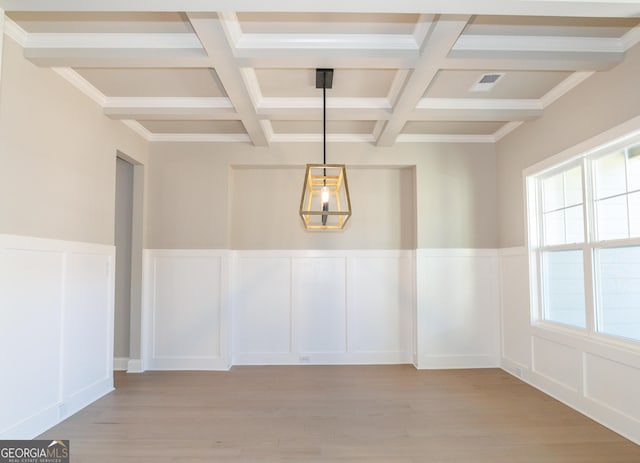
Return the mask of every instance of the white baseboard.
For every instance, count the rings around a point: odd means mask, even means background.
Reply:
[[[114,357],[114,361],[113,366],[114,371],[127,371],[128,367],[129,359],[128,357]]]
[[[145,371],[144,367],[141,359],[128,359],[126,370],[129,373],[141,373]]]
[[[424,356],[419,356],[417,368],[420,369],[462,369],[485,368],[500,368],[500,361],[497,357],[490,355],[480,355],[474,356],[462,355],[458,356],[454,355],[448,356],[434,356],[422,355]]]

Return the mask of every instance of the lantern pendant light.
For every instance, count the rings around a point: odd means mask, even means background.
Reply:
[[[345,164],[326,164],[326,88],[332,89],[333,69],[316,69],[316,88],[323,88],[323,164],[307,164],[299,212],[306,229],[315,230],[338,230],[344,228],[351,214],[351,206]]]

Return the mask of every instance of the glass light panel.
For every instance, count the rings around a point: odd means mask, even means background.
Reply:
[[[544,319],[551,321],[582,328],[586,327],[584,280],[583,254],[582,250],[544,252],[543,257]]]
[[[629,192],[633,191],[640,190],[640,144],[628,149],[627,167],[628,189]]]
[[[593,168],[595,179],[595,199],[599,199],[625,193],[626,191],[625,156],[625,152],[618,152],[598,159],[593,162]]]
[[[582,204],[565,209],[565,215],[566,243],[580,243],[584,242],[584,230],[583,209]]]
[[[631,246],[630,247],[608,248],[599,249],[596,254],[596,273],[598,292],[598,331],[608,334],[636,340],[640,340],[640,246]]]
[[[578,166],[564,173],[564,206],[567,207],[582,204],[583,200],[582,187],[582,170],[580,166]]]
[[[627,195],[596,201],[596,211],[597,233],[598,240],[606,240],[628,238],[627,203]]]
[[[560,210],[558,211],[550,212],[543,214],[544,232],[544,244],[548,246],[552,245],[565,244],[565,210]]]
[[[543,212],[556,210],[564,207],[563,177],[563,174],[558,174],[551,177],[546,178],[542,180],[543,198]]]
[[[629,225],[630,237],[640,237],[640,192],[628,194],[629,220]]]

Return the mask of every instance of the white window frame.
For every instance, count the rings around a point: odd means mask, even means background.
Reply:
[[[609,240],[596,240],[595,232],[596,228],[594,212],[594,178],[591,171],[591,164],[593,160],[634,144],[640,144],[640,116],[530,167],[523,171],[523,178],[525,217],[525,241],[528,245],[531,321],[531,325],[544,329],[562,332],[640,351],[640,341],[615,336],[598,331],[597,314],[598,309],[594,261],[597,250],[605,248],[614,248],[622,246],[640,246],[640,237]],[[565,324],[545,319],[544,294],[542,271],[542,254],[546,251],[560,251],[562,250],[582,250],[584,270],[585,314],[585,328]],[[542,179],[564,172],[578,165],[581,166],[582,178],[584,241],[580,243],[549,245],[543,244],[542,195]]]

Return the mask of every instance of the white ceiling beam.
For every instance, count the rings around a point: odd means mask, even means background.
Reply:
[[[455,57],[449,56],[441,61],[441,68],[451,70],[486,69],[508,71],[603,71],[610,69],[623,61],[623,54],[589,54],[567,53],[563,54],[557,53],[552,56],[548,53],[525,53],[509,52],[511,53],[491,54],[474,53],[461,57],[457,53]]]
[[[229,98],[187,97],[106,97],[103,104],[104,114],[113,119],[167,120],[240,120]]]
[[[52,48],[24,48],[24,56],[37,66],[46,67],[100,68],[114,67],[119,68],[205,68],[210,66],[210,60],[203,50],[151,49],[92,49]]]
[[[187,16],[200,41],[204,47],[211,61],[211,67],[215,68],[217,74],[229,98],[233,104],[254,145],[259,146],[268,146],[268,139],[263,126],[257,116],[252,102],[250,93],[244,81],[242,72],[235,60],[230,42],[234,39],[228,37],[221,19],[216,15],[204,13],[191,13]]]
[[[335,68],[399,69],[410,69],[415,67],[419,59],[419,54],[417,50],[404,50],[396,51],[392,50],[358,49],[315,49],[238,49],[234,51],[238,65],[242,67],[267,68],[318,68],[322,67]]]
[[[477,99],[473,98],[461,99],[433,98],[423,98],[418,103],[415,110],[410,114],[410,120],[431,121],[445,120],[450,121],[518,121],[534,119],[543,115],[543,103],[536,99]]]
[[[593,17],[631,17],[640,15],[640,4],[634,0],[458,0],[431,0],[427,3],[423,0],[324,0],[320,2],[295,2],[295,8],[290,0],[194,0],[53,0],[45,2],[41,0],[0,0],[0,7],[8,11],[95,11],[99,12],[128,11],[149,11],[160,12],[164,11],[207,12],[227,11],[248,12],[288,12],[294,10],[302,12],[356,12],[368,13],[372,11],[383,13],[463,14],[566,16]]]
[[[416,67],[406,81],[404,90],[398,97],[393,109],[393,114],[391,118],[385,125],[377,141],[377,146],[392,146],[428,86],[439,70],[443,60],[464,29],[470,16],[442,16],[432,22],[430,29],[426,35],[425,43],[420,53],[420,60]]]
[[[619,38],[587,37],[489,35],[471,35],[465,34],[458,39],[449,53],[444,66],[452,70],[457,59],[459,66],[469,67],[477,63],[487,68],[503,64],[512,68],[533,70],[546,69],[555,70],[559,69],[570,70],[601,70],[608,69],[622,61],[626,47],[626,42]]]

